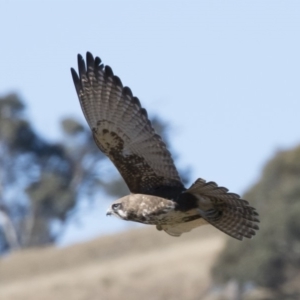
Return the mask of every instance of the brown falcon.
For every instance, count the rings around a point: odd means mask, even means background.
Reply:
[[[214,182],[208,182],[199,178],[190,188],[186,189],[183,184],[177,171],[170,153],[159,135],[155,133],[145,109],[141,107],[140,101],[134,96],[129,88],[123,86],[121,80],[115,75],[110,67],[102,64],[99,57],[94,58],[89,51],[86,56],[86,64],[81,55],[78,55],[78,64],[79,74],[71,68],[74,83],[84,115],[92,131],[94,139],[100,150],[106,154],[118,169],[130,190],[131,194],[114,201],[106,214],[114,215],[126,220],[155,225],[158,230],[163,230],[173,236],[178,236],[203,224],[209,223],[230,236],[240,240],[244,237],[251,238],[258,229],[258,212],[245,200],[241,199],[239,195],[230,192],[225,187],[220,187]]]

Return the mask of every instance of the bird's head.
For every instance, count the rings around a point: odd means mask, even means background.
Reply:
[[[122,198],[121,198],[113,202],[107,211],[106,215],[109,216],[113,215],[124,220],[127,220],[128,215],[127,214],[126,208],[127,200],[127,196]]]

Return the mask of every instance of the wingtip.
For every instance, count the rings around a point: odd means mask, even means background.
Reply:
[[[78,63],[82,61],[83,59],[82,55],[78,53],[77,55],[77,59]]]
[[[86,52],[86,57],[88,58],[89,57],[93,58],[93,56],[91,52],[89,51]]]
[[[79,93],[80,87],[80,80],[77,73],[74,68],[71,68],[71,73],[73,81],[74,84],[76,89],[77,93]]]
[[[105,75],[108,77],[113,77],[114,75],[113,71],[111,67],[106,65],[105,68]]]
[[[92,54],[90,53],[92,52],[86,52],[86,59],[87,69],[92,68],[93,70],[94,66],[94,58]]]
[[[100,65],[102,61],[98,56],[96,56],[95,60],[94,64],[95,62],[95,66],[100,66]]]
[[[70,68],[71,74],[74,82],[74,76],[75,78],[78,77],[77,73],[74,68]]]
[[[79,74],[81,77],[83,73],[84,74],[86,73],[86,69],[84,60],[81,54],[79,54],[77,55],[78,65]]]

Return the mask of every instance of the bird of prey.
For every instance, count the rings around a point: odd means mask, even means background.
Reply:
[[[214,182],[207,182],[203,179],[198,179],[187,190],[183,185],[170,153],[162,139],[154,130],[147,116],[146,110],[142,108],[139,99],[133,95],[130,88],[123,85],[120,79],[115,75],[109,66],[104,66],[99,57],[94,58],[92,54],[87,52],[85,62],[82,56],[78,54],[78,74],[72,67],[71,72],[83,113],[91,129],[95,142],[102,152],[108,156],[123,177],[131,193],[113,202],[106,215],[113,215],[125,220],[133,221],[156,226],[157,230],[162,230],[173,236],[178,236],[203,224],[209,223],[230,236],[239,240],[253,237],[258,230],[258,212],[237,194],[228,192],[226,188],[220,187]]]

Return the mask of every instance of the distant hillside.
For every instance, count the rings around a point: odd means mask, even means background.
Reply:
[[[294,149],[277,153],[274,158],[267,163],[262,173],[261,179],[243,197],[250,201],[259,211],[261,218],[260,230],[257,235],[253,240],[240,243],[233,241],[228,241],[226,247],[214,269],[214,277],[216,282],[227,282],[233,279],[239,282],[241,288],[246,287],[249,283],[270,289],[277,294],[271,299],[300,299],[300,208],[300,145]]]
[[[101,238],[94,241],[65,248],[59,249],[53,247],[28,250],[0,259],[0,299],[11,300],[51,300],[55,299],[82,300],[115,300],[119,299],[144,300],[184,299],[188,300],[201,299],[203,295],[207,293],[210,285],[210,269],[225,242],[225,235],[208,225],[177,238],[171,237],[162,232],[158,232],[155,228],[144,228]]]

